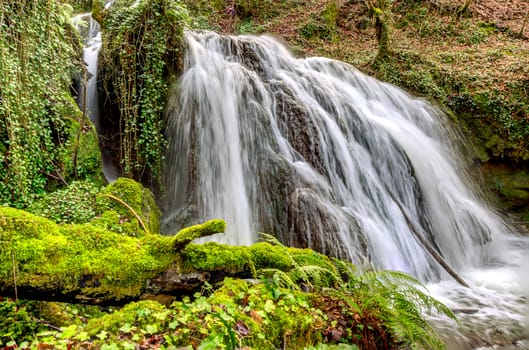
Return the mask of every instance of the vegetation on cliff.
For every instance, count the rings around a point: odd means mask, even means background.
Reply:
[[[101,105],[104,111],[101,121],[101,136],[102,147],[115,155],[119,162],[122,176],[136,179],[152,188],[158,188],[162,162],[162,157],[167,141],[163,138],[164,124],[163,114],[170,82],[175,80],[179,69],[183,29],[191,21],[186,9],[179,1],[169,0],[159,0],[139,1],[135,6],[131,6],[132,1],[119,0],[115,2],[110,10],[99,7],[96,17],[101,23],[103,31],[103,45],[100,57],[99,75],[105,92]]]
[[[82,145],[81,153],[98,148],[94,142],[86,142],[93,132],[90,122],[84,119],[70,93],[70,87],[74,78],[81,76],[80,43],[74,29],[70,24],[71,7],[58,1],[0,1],[0,198],[0,203],[18,207],[25,207],[41,195],[58,185],[62,185],[79,172],[83,173],[85,169],[77,169],[80,165],[74,156]],[[87,171],[96,174],[100,162],[90,162],[85,157],[86,162],[81,167],[95,166]]]

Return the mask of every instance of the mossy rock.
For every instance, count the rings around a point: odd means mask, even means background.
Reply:
[[[520,212],[522,213],[529,210],[529,172],[513,169],[502,166],[496,166],[490,165],[484,167],[485,177],[491,188],[500,198],[503,208],[513,212]]]
[[[16,282],[20,290],[23,288],[48,290],[49,286],[60,286],[63,293],[81,290],[86,291],[85,296],[95,298],[106,295],[113,295],[113,300],[119,300],[121,296],[131,297],[139,295],[144,281],[167,268],[174,261],[175,256],[172,252],[172,238],[155,235],[146,235],[140,239],[121,235],[89,224],[77,225],[59,225],[47,219],[36,216],[24,211],[0,206],[0,254],[8,258],[0,260],[0,288],[13,282],[13,268],[17,270]]]
[[[94,225],[101,226],[107,229],[134,236],[143,234],[143,229],[137,219],[135,214],[137,214],[147,229],[150,233],[159,233],[159,225],[160,211],[155,202],[154,196],[151,191],[145,188],[139,183],[131,179],[125,178],[119,178],[113,183],[107,186],[99,195],[96,202],[96,208],[101,214],[99,218],[92,221]],[[130,208],[120,202],[120,200],[127,204]]]

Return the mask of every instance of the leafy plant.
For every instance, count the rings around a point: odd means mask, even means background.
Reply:
[[[79,111],[72,98],[69,89],[73,76],[79,74],[81,65],[80,56],[74,49],[80,45],[77,36],[69,21],[71,7],[56,0],[14,1],[0,0],[0,94],[0,203],[19,207],[25,207],[45,191],[50,183],[63,182],[68,175],[64,173],[61,155],[69,146],[71,120],[79,118]]]
[[[36,322],[31,318],[32,308],[32,302],[16,300],[6,299],[0,297],[0,345],[5,345],[9,346],[10,342],[14,344],[26,342],[32,340],[36,333],[45,329],[43,325]]]
[[[334,264],[330,264],[324,259],[312,259],[308,264],[295,255],[290,255],[285,247],[285,254],[291,258],[293,263],[291,269],[287,271],[275,269],[260,269],[261,275],[272,282],[272,291],[278,286],[299,290],[301,285],[309,286],[313,290],[320,290],[332,300],[344,302],[346,306],[340,306],[341,314],[345,310],[359,316],[351,326],[357,329],[359,337],[350,339],[356,344],[361,345],[364,350],[370,348],[376,343],[371,338],[373,332],[381,335],[380,339],[389,338],[384,346],[390,343],[405,343],[412,349],[443,349],[444,345],[439,339],[435,332],[422,316],[423,312],[435,312],[456,320],[455,315],[446,306],[427,294],[426,289],[413,277],[398,271],[368,271],[358,275],[355,265],[335,258]],[[270,243],[280,245],[276,238],[264,234],[265,239]],[[365,327],[372,327],[372,331],[365,334]],[[340,340],[344,332],[340,331]]]
[[[191,21],[184,6],[177,0],[146,0],[138,2],[135,6],[129,6],[131,2],[122,0],[115,3],[102,22],[103,29],[102,70],[101,77],[113,108],[108,114],[116,116],[115,121],[119,126],[118,130],[109,132],[119,134],[117,151],[123,170],[123,176],[145,181],[153,179],[156,186],[161,168],[162,156],[166,143],[162,132],[164,128],[163,111],[166,103],[169,81],[178,69],[179,58],[182,42],[183,29]]]
[[[58,223],[69,223],[69,224],[89,222],[96,214],[95,208],[96,200],[96,196],[100,190],[98,186],[90,182],[82,181],[75,181],[66,187],[50,193],[31,204],[28,210],[33,213],[50,219]]]

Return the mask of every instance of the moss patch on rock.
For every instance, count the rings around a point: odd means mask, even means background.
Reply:
[[[0,262],[0,286],[14,285],[13,271],[16,271],[16,283],[20,289],[36,290],[40,288],[45,291],[55,286],[66,295],[71,292],[78,292],[88,299],[111,295],[111,299],[118,301],[122,298],[131,298],[140,294],[144,281],[162,271],[175,260],[175,256],[169,253],[172,242],[172,238],[155,235],[146,235],[140,239],[124,236],[89,224],[77,225],[58,225],[47,219],[36,216],[20,210],[9,208],[0,208],[0,250],[3,256],[11,257]]]
[[[120,178],[102,190],[96,201],[96,209],[101,215],[97,218],[93,220],[92,224],[117,232],[134,236],[143,235],[143,230],[134,214],[138,215],[150,233],[159,233],[159,225],[160,211],[156,204],[152,192],[134,180],[125,178]],[[117,197],[117,200],[108,196]],[[129,205],[132,211],[126,206]],[[123,201],[126,205],[122,203],[119,200]]]

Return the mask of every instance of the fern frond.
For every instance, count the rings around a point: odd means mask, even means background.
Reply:
[[[265,268],[259,270],[259,275],[266,278],[273,280],[274,284],[279,287],[291,289],[296,290],[300,289],[299,285],[294,281],[288,273],[278,269],[272,268]]]

